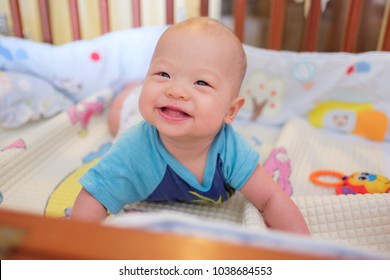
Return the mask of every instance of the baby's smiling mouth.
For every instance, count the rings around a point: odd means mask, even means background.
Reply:
[[[190,115],[179,108],[175,107],[165,106],[159,108],[160,113],[167,118],[174,120],[180,120],[187,119],[191,117]]]

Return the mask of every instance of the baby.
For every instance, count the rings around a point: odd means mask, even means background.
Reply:
[[[261,211],[268,228],[309,235],[309,230],[301,213],[294,203],[274,181],[270,175],[258,164],[259,155],[242,137],[233,130],[231,124],[244,103],[244,98],[238,95],[246,69],[246,57],[241,43],[229,29],[217,21],[207,18],[194,18],[171,26],[163,34],[157,44],[139,99],[139,110],[144,120],[122,133],[106,156],[83,176],[80,181],[83,187],[74,205],[72,218],[99,222],[104,220],[108,211],[115,214],[122,210],[125,204],[140,201],[202,201],[220,203],[230,198],[235,191],[239,191]]]

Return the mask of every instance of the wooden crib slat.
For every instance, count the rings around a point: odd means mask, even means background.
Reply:
[[[349,0],[347,6],[347,10],[346,19],[343,32],[343,38],[342,42],[341,51],[350,52],[356,52],[356,45],[357,41],[360,22],[361,14],[362,14],[363,0]]]
[[[382,28],[383,28],[383,41],[381,42],[381,46],[379,46],[379,49],[383,51],[390,51],[390,2],[388,1],[385,8],[385,13],[383,19],[383,24],[384,24]]]
[[[273,0],[271,1],[270,20],[270,25],[268,37],[268,48],[271,49],[276,50],[280,50],[282,46],[282,41],[284,28],[285,8],[285,4],[286,6],[285,0]]]
[[[303,50],[305,51],[312,52],[316,50],[318,41],[319,30],[321,15],[321,0],[311,0],[311,4],[309,12],[307,16],[305,29],[305,33],[303,45]]]
[[[14,36],[23,38],[24,37],[23,30],[23,25],[22,23],[20,9],[19,4],[19,0],[9,0],[9,4],[11,12],[12,21],[13,27],[13,34]]]
[[[79,40],[81,39],[80,24],[78,8],[78,0],[70,0],[69,3],[70,12],[72,29],[73,36],[73,40]]]
[[[44,42],[52,44],[53,42],[50,19],[49,8],[48,0],[39,0],[39,10],[40,14],[41,24],[43,39]]]
[[[390,51],[390,19],[388,19],[387,22],[385,32],[383,44],[382,49],[384,51]]]
[[[169,24],[173,24],[174,22],[174,0],[166,0],[166,23]]]
[[[132,0],[132,19],[133,27],[140,27],[141,25],[141,5],[140,0]]]
[[[109,0],[100,0],[100,8],[101,26],[101,31],[103,34],[106,33],[110,32],[109,14],[108,1]]]
[[[234,25],[234,31],[237,36],[242,43],[244,40],[245,19],[246,15],[246,0],[234,0],[234,16],[235,20]]]
[[[207,17],[209,13],[209,1],[207,0],[201,0],[200,5],[200,15],[203,17]]]

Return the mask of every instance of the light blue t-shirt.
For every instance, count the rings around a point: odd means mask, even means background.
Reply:
[[[125,204],[140,201],[204,201],[214,203],[220,203],[228,199],[235,191],[240,189],[247,181],[258,164],[259,154],[229,125],[224,125],[212,143],[208,155],[202,185],[189,170],[178,162],[167,150],[164,146],[155,127],[144,121],[122,134],[116,143],[99,163],[93,167],[81,178],[80,182],[86,190],[90,193],[112,213],[117,213],[123,208]]]

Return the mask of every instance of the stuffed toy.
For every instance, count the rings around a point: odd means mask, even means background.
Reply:
[[[314,184],[327,187],[335,187],[336,193],[337,195],[346,194],[356,194],[379,193],[390,193],[390,181],[387,177],[377,174],[370,173],[366,172],[356,172],[348,176],[336,171],[320,170],[312,173],[310,179]],[[323,176],[334,177],[329,181],[323,181],[318,178]],[[334,179],[336,177],[336,182]]]

